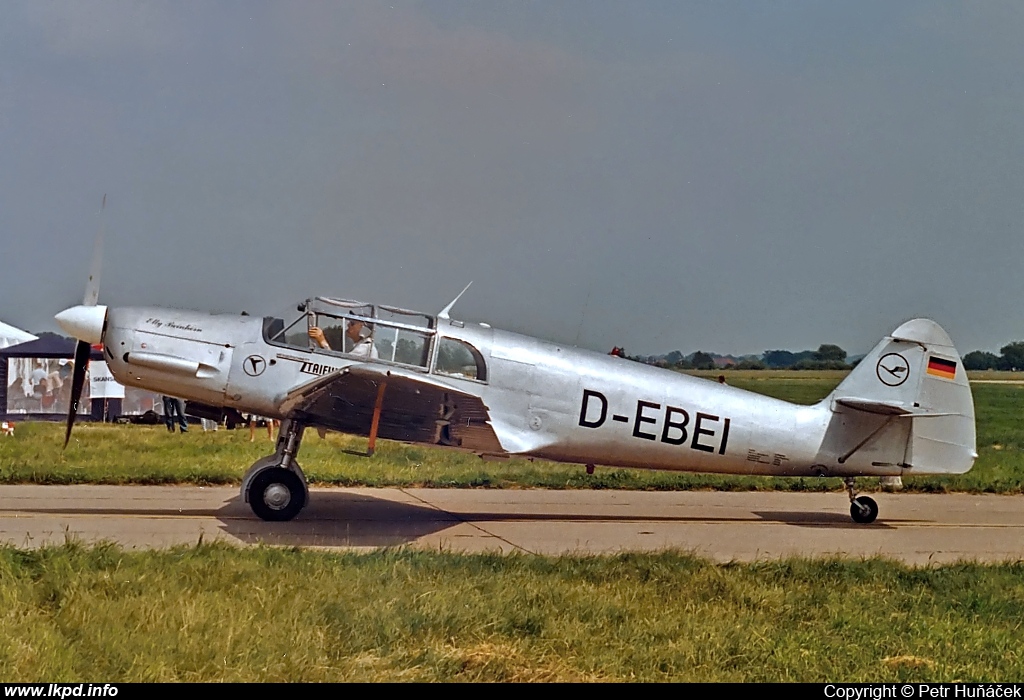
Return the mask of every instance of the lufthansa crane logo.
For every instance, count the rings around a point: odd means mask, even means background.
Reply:
[[[265,359],[258,355],[251,355],[243,361],[243,368],[246,374],[253,377],[260,376],[265,370],[267,365]]]
[[[896,353],[889,353],[880,358],[876,367],[876,373],[880,381],[888,386],[894,387],[902,385],[908,379],[910,372],[909,362],[901,355]]]

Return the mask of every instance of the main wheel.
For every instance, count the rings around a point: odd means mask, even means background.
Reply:
[[[878,507],[876,503],[872,498],[865,496],[858,496],[851,504],[850,510],[852,519],[857,523],[866,524],[872,523],[876,518],[878,514]]]
[[[249,489],[249,503],[254,513],[265,521],[287,521],[293,519],[305,505],[307,493],[305,485],[300,477],[293,471],[279,467],[274,467],[262,471],[254,477]]]

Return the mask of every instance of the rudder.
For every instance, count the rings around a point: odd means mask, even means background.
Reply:
[[[903,456],[893,455],[906,474],[960,474],[969,470],[977,456],[973,397],[961,359],[948,335],[938,324],[928,319],[914,319],[903,324],[876,345],[827,399],[835,411],[851,410],[855,412],[888,416],[894,421],[909,421],[909,430],[900,426],[898,444],[891,444],[888,453],[903,447]],[[890,438],[896,437],[897,430],[889,431]]]

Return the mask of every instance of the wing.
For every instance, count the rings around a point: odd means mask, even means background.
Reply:
[[[282,412],[306,423],[345,433],[369,435],[379,388],[384,384],[378,432],[378,437],[400,441],[451,446],[488,454],[505,454],[490,423],[489,409],[479,397],[435,377],[394,367],[359,363],[300,387],[289,393],[280,404]]]

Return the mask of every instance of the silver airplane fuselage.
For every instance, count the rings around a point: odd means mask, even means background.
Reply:
[[[796,405],[700,378],[476,324],[437,319],[431,342],[452,337],[477,349],[486,365],[486,380],[433,373],[433,355],[426,367],[410,367],[378,359],[355,358],[322,348],[268,342],[265,319],[154,308],[110,308],[103,337],[106,358],[113,376],[121,383],[207,404],[284,420],[290,417],[280,410],[285,397],[303,385],[361,363],[379,364],[430,377],[432,381],[481,398],[498,444],[474,451],[492,455],[511,455],[582,464],[670,470],[790,476],[813,475],[901,475],[906,467],[897,460],[878,460],[875,453],[886,445],[870,446],[843,460],[849,444],[830,444],[827,436],[838,410],[827,401],[811,406]],[[845,423],[863,423],[866,431],[879,422],[879,416],[838,409]]]
[[[87,302],[56,315],[61,326],[79,340],[75,354],[86,357],[90,344],[102,343],[110,371],[120,383],[186,399],[186,411],[204,417],[224,417],[229,410],[282,419],[274,453],[253,463],[242,482],[242,495],[258,516],[269,521],[295,518],[308,501],[308,486],[297,459],[305,427],[368,436],[367,455],[372,455],[377,438],[463,449],[487,458],[516,456],[582,464],[685,471],[786,476],[839,476],[845,480],[855,522],[873,523],[879,509],[872,498],[857,495],[853,477],[964,473],[977,457],[973,401],[965,370],[948,334],[931,319],[914,319],[903,323],[874,347],[831,394],[812,406],[797,405],[684,374],[449,318],[450,305],[437,315],[326,297],[305,300],[290,326],[282,319],[210,314],[161,308],[110,308]],[[69,410],[66,444],[76,411]],[[77,387],[85,375],[76,367]]]

